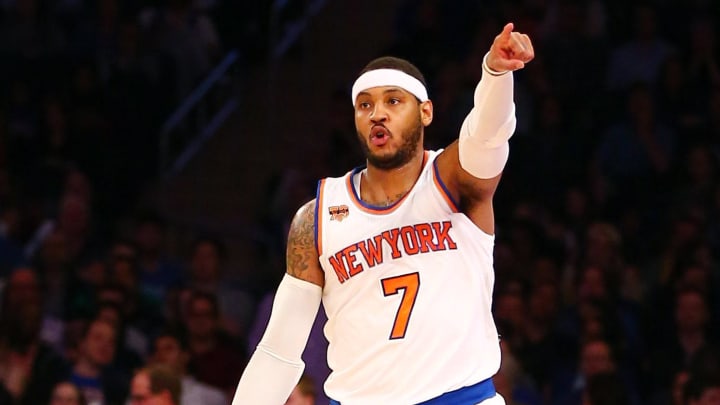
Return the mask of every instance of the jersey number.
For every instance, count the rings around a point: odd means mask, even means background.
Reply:
[[[381,280],[384,296],[388,296],[398,294],[399,290],[403,290],[403,294],[395,319],[389,339],[391,340],[404,338],[417,295],[420,282],[419,273],[413,273],[387,278]]]

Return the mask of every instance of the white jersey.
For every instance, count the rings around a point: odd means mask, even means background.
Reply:
[[[403,199],[388,207],[371,206],[359,200],[359,168],[340,178],[326,178],[319,182],[316,209],[316,242],[325,276],[323,302],[328,318],[324,331],[329,342],[328,363],[332,371],[325,385],[327,395],[343,405],[366,404],[415,404],[489,378],[497,372],[500,364],[500,351],[497,331],[491,313],[491,300],[494,282],[493,261],[494,237],[483,232],[465,215],[458,210],[438,176],[435,161],[439,152],[427,151],[425,156],[423,169],[415,185]]]

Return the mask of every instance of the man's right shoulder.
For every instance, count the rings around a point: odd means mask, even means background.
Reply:
[[[299,208],[292,221],[288,235],[286,258],[287,272],[291,275],[304,280],[309,281],[321,286],[324,284],[323,275],[319,262],[319,255],[316,240],[315,224],[316,210],[316,201],[314,198]]]
[[[300,206],[296,213],[294,217],[291,225],[291,229],[295,226],[306,226],[308,223],[314,227],[315,218],[316,214],[316,208],[317,200],[313,199]]]

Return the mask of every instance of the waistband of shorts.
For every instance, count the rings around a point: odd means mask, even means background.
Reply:
[[[472,405],[477,404],[485,400],[493,397],[497,394],[491,377],[487,379],[470,386],[463,387],[453,391],[445,393],[439,396],[423,402],[416,405]],[[330,405],[341,405],[340,402],[330,399]]]

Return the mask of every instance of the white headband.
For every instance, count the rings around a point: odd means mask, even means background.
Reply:
[[[421,102],[428,101],[428,96],[427,91],[424,85],[416,78],[404,72],[394,69],[376,69],[364,73],[356,80],[352,88],[352,102],[354,104],[358,94],[362,91],[375,87],[386,86],[397,86],[409,92],[418,98]]]

